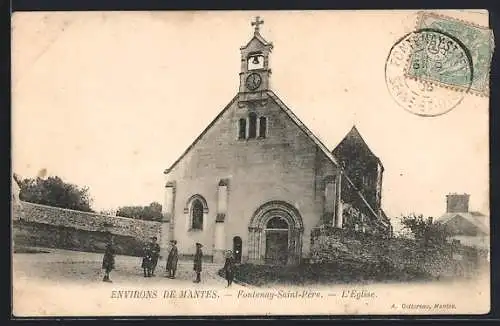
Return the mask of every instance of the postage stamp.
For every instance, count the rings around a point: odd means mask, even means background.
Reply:
[[[422,45],[426,45],[425,49],[418,47],[412,54],[407,66],[406,75],[421,80],[429,81],[437,85],[451,87],[456,90],[465,91],[478,95],[489,96],[489,70],[494,47],[493,34],[490,29],[466,21],[460,20],[429,12],[420,12],[417,21],[416,30],[433,30],[435,35],[440,32],[440,37],[430,37]],[[472,80],[469,86],[467,63],[467,59],[464,55],[463,50],[465,48],[472,62]],[[451,39],[461,44],[463,49],[457,51],[458,47]]]
[[[473,68],[467,49],[452,37],[435,30],[426,29],[416,31],[406,35],[397,42],[390,51],[385,68],[387,86],[390,93],[397,103],[408,111],[420,116],[437,116],[447,113],[459,104],[465,96],[465,91],[469,90],[472,82]],[[441,87],[445,82],[455,87]]]
[[[465,47],[460,45],[459,41],[450,36],[436,30],[428,29],[423,29],[416,33],[412,39],[414,47],[411,53],[406,70],[408,76],[418,78],[422,80],[434,82],[468,90],[471,85],[473,73],[472,61],[470,57],[469,52]]]
[[[431,117],[443,115],[457,106],[468,93],[480,96],[489,96],[489,69],[494,46],[492,32],[487,28],[466,21],[426,12],[418,12],[415,29],[398,40],[390,50],[385,67],[386,81],[389,92],[398,104],[408,111],[419,116]]]

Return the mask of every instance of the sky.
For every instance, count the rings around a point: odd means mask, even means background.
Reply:
[[[383,208],[390,217],[413,212],[436,217],[445,212],[445,195],[451,192],[470,193],[470,209],[489,213],[488,98],[466,95],[460,104],[448,113],[438,117],[428,118],[411,114],[398,105],[388,92],[384,77],[384,66],[391,46],[414,27],[415,13],[407,11],[392,12],[354,11],[332,12],[196,12],[90,12],[14,13],[12,25],[12,97],[13,171],[23,177],[34,177],[45,169],[48,175],[56,175],[71,183],[89,187],[95,210],[104,210],[126,205],[144,205],[163,200],[164,169],[169,167],[237,93],[239,84],[240,58],[239,50],[252,36],[251,20],[258,14],[265,21],[260,30],[263,37],[274,44],[270,62],[272,70],[271,88],[318,137],[328,148],[333,149],[354,125],[385,166],[382,197]],[[465,19],[487,26],[487,15],[479,13],[466,15]],[[464,18],[465,13],[453,12],[448,14]]]

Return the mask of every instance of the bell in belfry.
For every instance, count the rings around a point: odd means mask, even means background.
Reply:
[[[259,64],[259,57],[258,56],[254,56],[253,58],[253,62],[251,63],[255,64]]]

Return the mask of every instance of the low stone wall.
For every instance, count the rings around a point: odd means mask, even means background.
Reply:
[[[69,227],[81,230],[89,231],[110,232],[117,235],[129,236],[140,239],[146,239],[152,236],[159,236],[161,222],[149,221],[91,213],[53,207],[26,202],[21,202],[20,212],[13,216],[26,222],[33,222],[58,226]]]
[[[17,221],[13,221],[14,252],[18,251],[23,252],[23,248],[38,247],[56,248],[70,250],[90,252],[103,253],[109,237],[109,233],[97,231],[89,231],[67,227],[33,222]],[[137,239],[133,237],[113,234],[115,253],[122,255],[135,256],[139,257],[142,256],[143,243],[141,239]]]
[[[13,238],[15,246],[41,246],[84,251],[99,252],[103,250],[108,234],[111,233],[114,237],[118,253],[128,255],[140,255],[143,242],[153,236],[159,237],[161,222],[156,222],[132,219],[71,210],[24,202],[13,205]]]

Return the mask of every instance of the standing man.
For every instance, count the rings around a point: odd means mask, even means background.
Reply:
[[[160,247],[158,243],[157,242],[157,237],[155,236],[150,239],[152,239],[151,248],[151,273],[153,277],[154,275],[155,269],[157,265],[159,259],[160,253]]]
[[[201,249],[202,248],[202,244],[198,243],[196,243],[196,252],[194,256],[194,267],[193,269],[196,273],[196,281],[195,279],[194,283],[200,283],[201,281],[201,276],[200,276],[202,269],[202,261],[203,253]]]
[[[177,267],[178,259],[178,250],[176,246],[177,242],[176,240],[171,240],[171,249],[167,258],[166,270],[168,274],[167,278],[170,278],[175,279],[175,275]]]
[[[114,269],[115,265],[115,249],[113,243],[113,239],[111,235],[108,240],[103,258],[102,267],[103,268],[105,273],[103,279],[104,282],[111,282],[110,277],[110,272]]]

